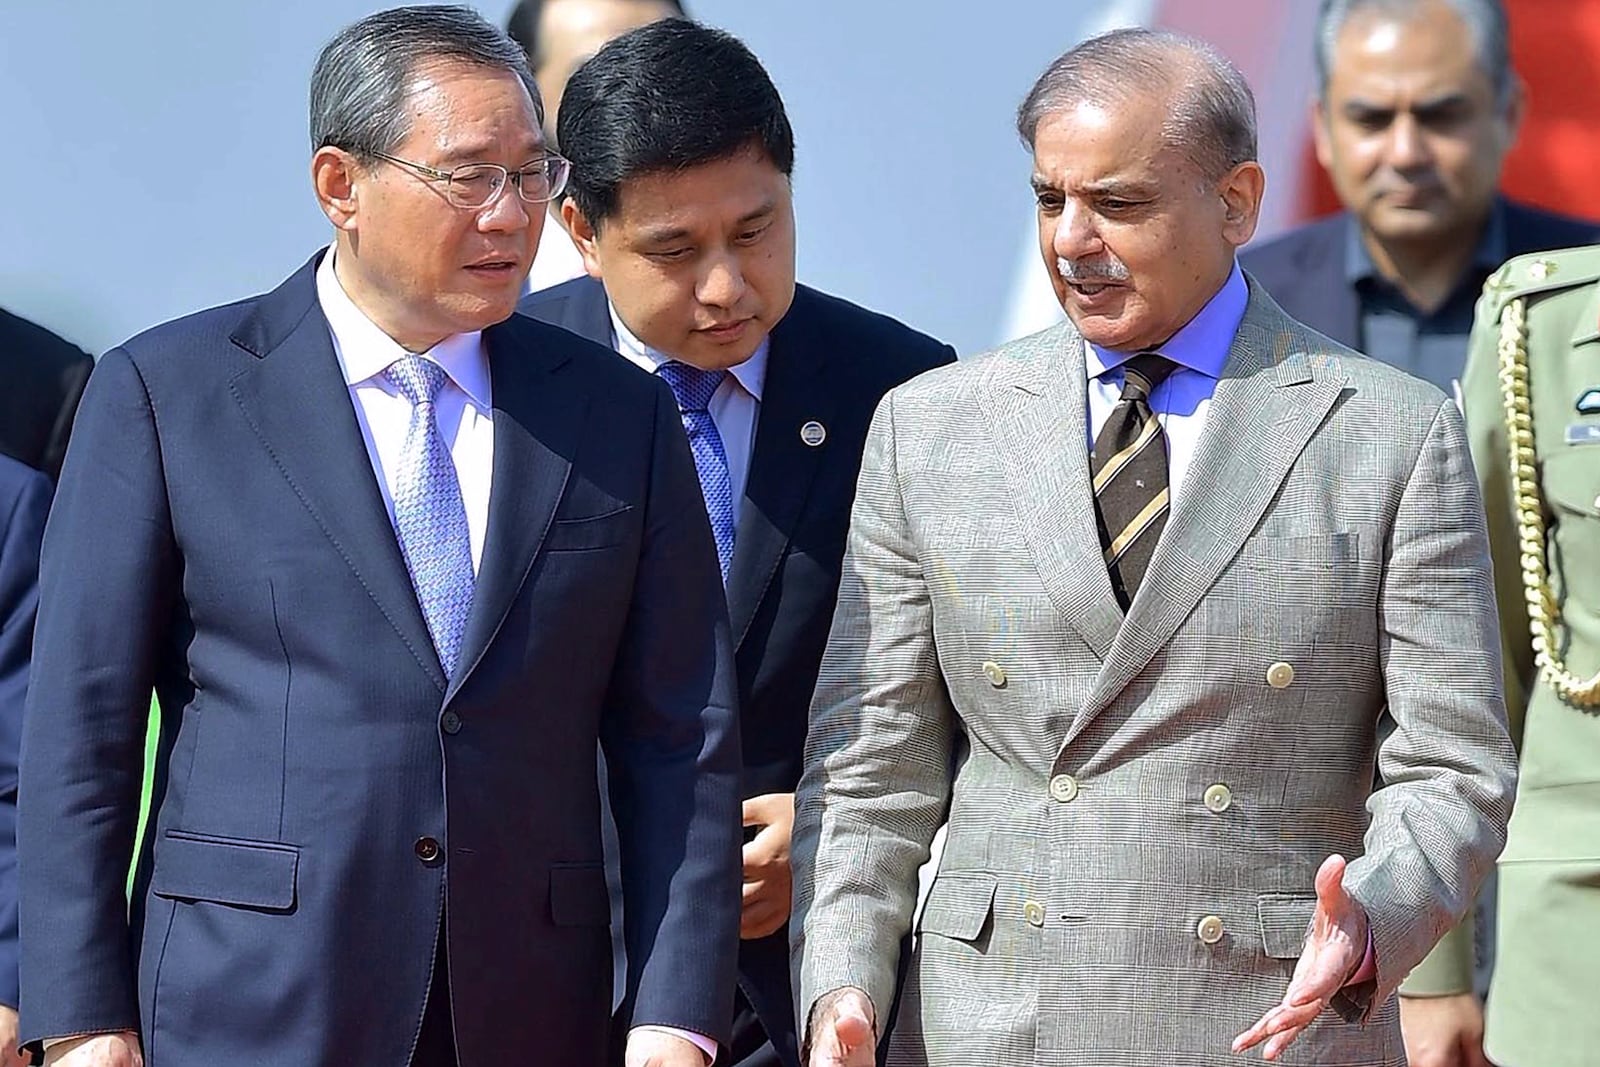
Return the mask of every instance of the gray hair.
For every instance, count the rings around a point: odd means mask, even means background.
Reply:
[[[1219,52],[1204,41],[1168,31],[1132,28],[1111,31],[1085,40],[1057,59],[1036,82],[1018,110],[1017,130],[1023,140],[1032,150],[1038,127],[1046,116],[1080,102],[1119,103],[1159,86],[1173,88],[1174,98],[1162,132],[1167,143],[1184,152],[1207,179],[1219,179],[1241,163],[1257,159],[1256,113],[1253,95],[1241,72]]]
[[[310,135],[313,152],[325,146],[343,149],[364,160],[393,150],[410,134],[411,118],[404,101],[419,67],[430,61],[445,60],[516,74],[530,94],[541,126],[544,107],[523,49],[473,10],[463,6],[415,6],[383,11],[359,20],[338,33],[321,51],[312,74],[310,93]]]
[[[1442,0],[1462,20],[1473,38],[1477,62],[1490,81],[1498,102],[1503,105],[1510,99],[1514,83],[1510,54],[1508,18],[1501,0]],[[1315,61],[1319,95],[1325,100],[1332,71],[1334,51],[1340,34],[1350,18],[1361,11],[1372,10],[1403,19],[1412,15],[1429,0],[1322,0],[1318,18],[1315,47]]]

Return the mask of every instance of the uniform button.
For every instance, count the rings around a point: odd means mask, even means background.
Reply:
[[[1210,786],[1204,792],[1204,804],[1211,812],[1219,814],[1225,812],[1231,807],[1232,799],[1231,791],[1226,785],[1218,783]]]
[[[416,856],[425,864],[432,864],[438,861],[441,855],[441,845],[435,838],[425,836],[420,838],[415,842],[414,849]]]
[[[1221,918],[1214,915],[1209,915],[1200,920],[1196,929],[1196,934],[1199,940],[1208,945],[1213,945],[1220,941],[1223,936],[1224,928]]]
[[[1060,774],[1051,778],[1049,784],[1049,790],[1052,797],[1059,802],[1068,803],[1074,800],[1079,792],[1079,785],[1071,775]]]
[[[447,734],[453,735],[458,733],[462,726],[462,720],[460,716],[453,711],[446,711],[442,717],[441,724],[443,731]]]
[[[996,661],[984,661],[982,668],[994,688],[1001,688],[1006,685],[1007,676],[1005,671]]]
[[[1270,686],[1277,689],[1285,689],[1293,683],[1295,675],[1294,668],[1289,663],[1280,661],[1273,664],[1267,669],[1266,680]]]
[[[1024,918],[1029,925],[1036,927],[1043,927],[1045,919],[1045,911],[1043,905],[1036,901],[1029,900],[1024,903],[1023,908]]]

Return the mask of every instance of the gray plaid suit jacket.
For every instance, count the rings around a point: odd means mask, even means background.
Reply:
[[[831,988],[860,986],[883,1014],[893,997],[900,940],[912,921],[918,869],[947,816],[949,839],[927,901],[889,1053],[890,1065],[1179,1067],[1236,1063],[1228,1043],[1284,995],[1313,911],[1313,874],[1331,852],[1352,859],[1345,884],[1371,917],[1377,981],[1341,996],[1280,1063],[1404,1065],[1394,989],[1461,913],[1502,845],[1516,774],[1504,719],[1495,610],[1482,512],[1457,408],[1434,388],[1351,352],[1291,320],[1252,282],[1250,301],[1162,541],[1126,619],[1113,596],[1096,531],[1089,479],[1082,338],[1068,324],[1008,345],[985,358],[931,372],[892,392],[880,407],[867,444],[834,626],[814,702],[794,840],[797,916],[792,928],[799,1019]],[[1399,729],[1379,748],[1374,722],[1387,704]],[[1389,786],[1369,798],[1375,757]]]

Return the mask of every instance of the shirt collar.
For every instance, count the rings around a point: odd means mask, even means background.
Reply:
[[[334,271],[335,248],[330,247],[315,272],[318,299],[335,341],[335,350],[348,386],[352,386],[375,379],[386,382],[382,376],[389,367],[409,353],[376,325],[349,297]],[[490,408],[489,374],[480,330],[447,337],[421,355],[441,366],[453,382],[481,408]]]
[[[608,309],[618,352],[651,374],[664,363],[671,361],[672,357],[650,347],[636,337],[622,321],[614,306],[608,301]],[[770,334],[746,361],[728,370],[742,387],[759,403],[762,398],[770,341]]]
[[[1220,378],[1235,336],[1243,319],[1249,299],[1248,287],[1239,264],[1235,261],[1228,278],[1196,315],[1169,340],[1159,347],[1160,354],[1182,368],[1188,368],[1214,379]],[[1087,343],[1086,347],[1089,378],[1097,378],[1137,355],[1138,351],[1118,351]]]
[[[1497,196],[1493,200],[1484,229],[1474,250],[1470,266],[1485,272],[1494,272],[1508,259],[1504,200]],[[1381,280],[1381,276],[1363,241],[1360,225],[1354,215],[1347,215],[1345,231],[1345,280],[1353,285],[1368,280]]]

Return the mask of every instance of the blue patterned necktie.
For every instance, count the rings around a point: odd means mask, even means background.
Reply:
[[[727,371],[707,371],[676,361],[660,364],[656,371],[668,384],[675,397],[696,465],[715,540],[723,579],[726,583],[733,554],[735,537],[731,479],[723,441],[708,409],[712,397],[727,375]]]
[[[445,676],[453,676],[458,665],[463,635],[472,604],[474,583],[468,523],[456,469],[437,422],[435,398],[449,377],[440,365],[416,355],[406,355],[389,367],[385,375],[413,406],[394,490],[395,523],[404,559]]]

